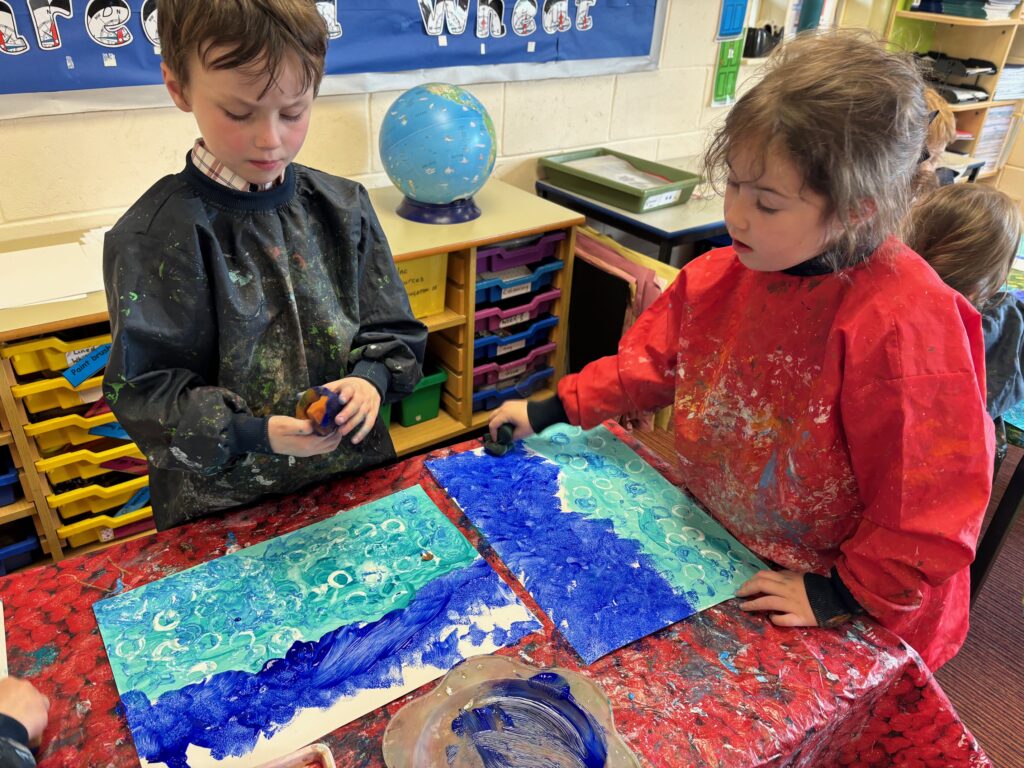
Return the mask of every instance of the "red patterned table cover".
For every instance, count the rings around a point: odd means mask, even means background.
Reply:
[[[15,573],[0,580],[6,621],[10,674],[31,679],[51,700],[50,720],[38,756],[41,768],[135,766],[139,764],[92,609],[94,602],[120,590],[133,588],[225,554],[229,546],[250,546],[419,483],[542,621],[545,633],[528,635],[516,646],[499,651],[537,666],[558,665],[581,671],[602,686],[611,700],[617,729],[645,766],[700,766],[990,766],[990,761],[961,721],[928,669],[897,637],[868,620],[857,620],[837,630],[776,628],[762,615],[745,615],[731,601],[695,615],[584,667],[545,615],[424,468],[424,460],[479,446],[474,440],[242,511],[198,522],[51,565]],[[332,750],[339,766],[382,768],[381,738],[390,717],[407,701],[431,688],[433,684],[344,726],[322,739]],[[615,425],[608,426],[670,478],[668,468]]]

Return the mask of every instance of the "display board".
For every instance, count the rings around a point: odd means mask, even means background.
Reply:
[[[403,88],[432,79],[460,83],[596,74],[652,68],[656,63],[666,2],[653,0],[324,0],[316,3],[327,24],[330,40],[323,94]],[[161,82],[156,0],[0,0],[0,117],[168,104],[167,98],[157,86]]]

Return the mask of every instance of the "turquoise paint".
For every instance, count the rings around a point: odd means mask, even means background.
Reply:
[[[469,566],[479,555],[418,486],[378,501],[203,564],[96,604],[95,611],[120,691],[137,690],[154,699],[165,692],[198,682],[221,670],[255,673],[271,659],[282,658],[297,641],[313,642],[342,625],[377,621],[393,610],[405,608],[424,585],[448,573]]]
[[[687,594],[696,601],[694,607],[699,610],[731,597],[738,586],[766,566],[698,506],[689,496],[673,485],[604,427],[588,431],[566,425],[555,425],[540,435],[526,440],[524,446],[559,465],[563,505],[575,513],[592,520],[608,520],[619,537],[635,541],[643,552],[650,556],[659,573],[681,594]]]

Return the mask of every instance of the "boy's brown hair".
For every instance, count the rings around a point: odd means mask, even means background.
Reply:
[[[779,151],[795,165],[810,189],[826,198],[825,218],[835,216],[844,230],[825,257],[832,268],[838,270],[861,261],[890,234],[896,233],[909,207],[912,184],[925,142],[927,115],[923,94],[924,83],[911,56],[888,51],[869,35],[848,32],[802,35],[778,48],[769,59],[765,76],[732,107],[705,154],[704,165],[707,178],[719,183],[726,174],[730,154],[734,147],[754,147],[763,153]]]
[[[1024,227],[1021,212],[1016,203],[1001,191],[983,184],[961,183],[938,188],[917,203],[911,213],[907,244],[930,263],[944,282],[967,297],[977,308],[985,305],[1003,286],[1019,247]]]
[[[189,64],[194,53],[208,69],[235,69],[250,70],[254,78],[267,77],[267,91],[275,81],[283,60],[293,56],[301,68],[303,90],[311,87],[317,92],[323,77],[328,38],[326,26],[315,5],[315,0],[158,0],[158,33],[163,61],[186,88],[189,82]],[[223,50],[214,59],[209,56],[215,47]]]

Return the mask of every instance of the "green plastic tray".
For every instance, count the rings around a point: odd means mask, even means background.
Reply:
[[[395,404],[396,420],[404,427],[410,427],[437,417],[439,413],[442,386],[447,379],[447,373],[442,367],[432,371],[424,371],[424,375],[411,394]]]
[[[542,157],[538,162],[549,182],[568,191],[587,196],[616,207],[635,213],[643,213],[684,203],[689,199],[695,187],[701,179],[699,175],[606,148],[596,148]],[[611,155],[627,161],[638,170],[663,177],[667,180],[664,185],[642,189],[600,176],[565,164],[572,161],[602,155]]]

